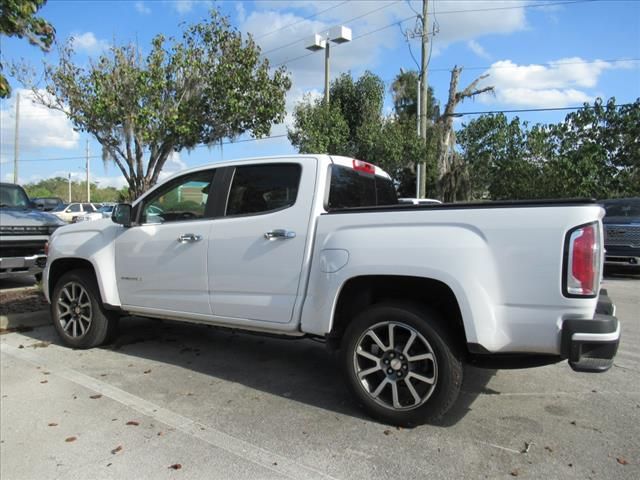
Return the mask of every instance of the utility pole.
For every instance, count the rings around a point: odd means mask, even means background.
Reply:
[[[416,113],[417,123],[417,135],[421,138],[421,108],[420,110],[421,102],[421,80],[420,75],[418,75],[417,86],[417,103],[416,107],[417,109]],[[418,161],[416,167],[416,198],[421,198],[420,194],[421,178],[421,168],[422,162]]]
[[[422,13],[421,20],[422,24],[421,39],[421,62],[419,100],[419,114],[420,136],[423,140],[424,145],[426,145],[427,139],[427,128],[428,92],[428,80],[427,61],[429,36],[428,29],[428,0],[423,0]],[[418,173],[419,182],[418,193],[418,198],[426,198],[426,159],[419,164]]]
[[[71,203],[71,174],[69,171],[68,176],[68,203]]]
[[[91,199],[90,198],[90,168],[89,147],[89,141],[87,138],[86,143],[86,169],[87,199],[87,203],[90,203]]]
[[[18,184],[18,173],[19,151],[19,126],[20,104],[20,94],[19,91],[16,95],[15,120],[14,150],[14,161],[13,180],[14,184]]]

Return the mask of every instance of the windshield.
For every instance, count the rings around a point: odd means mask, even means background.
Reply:
[[[18,185],[2,184],[0,187],[0,207],[7,208],[29,208],[31,205],[28,197],[22,188]]]
[[[621,200],[609,203],[610,202],[604,202],[604,207],[606,211],[606,215],[612,217],[640,217],[640,199],[627,200]]]
[[[103,213],[111,213],[114,207],[113,205],[106,205],[102,207],[101,207],[99,211]]]

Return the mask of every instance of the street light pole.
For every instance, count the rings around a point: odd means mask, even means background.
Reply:
[[[325,105],[329,106],[330,96],[329,85],[330,71],[329,73],[330,65],[330,43],[331,42],[327,41],[325,51],[325,74],[324,93],[324,97]]]
[[[330,29],[329,31],[322,35],[318,34],[314,34],[306,48],[312,51],[325,50],[325,71],[324,94],[324,101],[326,105],[329,105],[330,97],[330,87],[329,83],[330,73],[330,41],[339,44],[346,43],[352,40],[352,33],[350,28],[343,26],[338,26]]]

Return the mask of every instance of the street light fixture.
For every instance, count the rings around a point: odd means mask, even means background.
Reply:
[[[325,87],[324,96],[325,104],[329,105],[329,70],[330,48],[330,41],[339,44],[347,43],[352,40],[352,32],[350,28],[343,26],[337,26],[330,29],[325,33],[321,34],[314,34],[306,48],[313,52],[324,49],[325,51]]]

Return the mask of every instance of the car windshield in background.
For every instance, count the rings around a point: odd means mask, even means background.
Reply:
[[[7,184],[2,184],[0,187],[0,207],[5,208],[27,208],[31,207],[29,199],[24,191],[20,186]]]
[[[328,207],[331,209],[341,208],[360,207],[397,204],[398,200],[392,180],[388,178],[363,172],[359,172],[350,168],[333,164],[332,168],[329,199],[329,203]]]
[[[640,217],[640,199],[631,199],[627,200],[620,200],[608,202],[604,202],[603,204],[606,211],[606,215],[610,217]]]
[[[102,206],[99,210],[99,212],[104,213],[111,213],[113,210],[114,206],[112,205],[104,205],[106,206]]]

